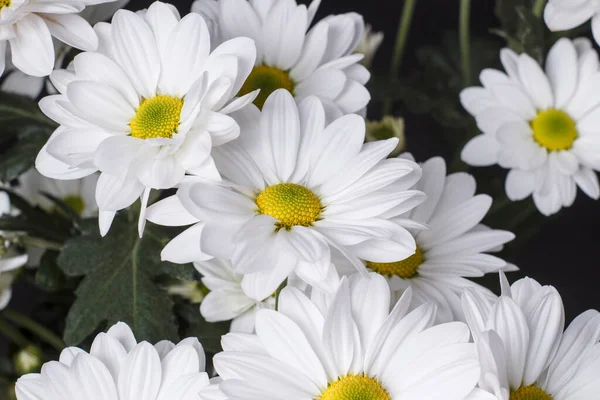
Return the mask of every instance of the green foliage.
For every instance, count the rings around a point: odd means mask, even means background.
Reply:
[[[202,344],[206,352],[211,353],[217,353],[221,350],[221,336],[229,333],[230,322],[208,323],[201,315],[199,311],[199,305],[186,303],[176,305],[176,311],[181,321],[181,327],[180,332],[182,338],[189,337],[197,337]]]
[[[42,114],[36,102],[26,97],[4,93],[0,93],[0,181],[7,182],[12,180],[33,167],[36,156],[56,127],[55,123]]]
[[[103,325],[109,326],[119,321],[126,322],[133,329],[137,339],[155,342],[165,339],[176,341],[178,337],[177,323],[172,311],[173,303],[165,291],[156,284],[158,277],[163,274],[182,276],[189,276],[190,266],[175,265],[160,261],[160,251],[169,238],[160,227],[152,225],[147,226],[142,239],[137,236],[137,219],[130,215],[121,215],[116,218],[108,235],[103,238],[99,236],[96,219],[85,221],[82,236],[68,240],[58,258],[58,264],[68,277],[85,276],[75,293],[77,298],[70,310],[67,318],[64,339],[67,344],[76,345]]]
[[[510,48],[519,53],[527,53],[543,65],[549,35],[542,19],[533,14],[531,6],[518,3],[528,3],[527,1],[519,0],[498,1],[496,11],[497,15],[502,22],[502,29],[492,30],[497,34],[506,40]]]

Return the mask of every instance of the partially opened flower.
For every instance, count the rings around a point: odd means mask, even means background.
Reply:
[[[366,263],[370,270],[387,277],[394,293],[398,296],[411,286],[415,305],[431,301],[439,306],[439,319],[445,322],[463,319],[460,298],[462,291],[466,288],[472,288],[489,296],[493,296],[492,292],[467,278],[476,278],[488,273],[518,269],[513,265],[489,253],[497,251],[498,247],[512,240],[515,236],[510,232],[491,229],[481,224],[492,203],[492,199],[487,195],[482,194],[476,195],[476,183],[474,177],[466,173],[454,173],[446,176],[446,164],[441,157],[433,157],[422,164],[423,176],[414,187],[427,195],[426,201],[404,214],[391,219],[399,224],[406,224],[415,239],[417,246],[416,253],[408,258],[389,263],[374,262],[367,258]],[[354,272],[343,263],[335,263],[339,270],[346,273]],[[405,154],[401,157],[412,159],[411,154]]]
[[[510,286],[502,275],[502,295],[495,302],[475,292],[467,291],[462,298],[464,310],[478,348],[482,371],[479,387],[490,395],[480,399],[507,400],[576,400],[597,398],[600,387],[600,314],[594,310],[587,311],[575,318],[563,333],[565,321],[562,299],[553,286],[542,286],[536,281],[529,278],[521,279]]]
[[[462,159],[470,165],[483,166],[497,164],[510,170],[506,179],[506,193],[513,202],[531,196],[540,212],[549,215],[573,204],[578,187],[594,200],[600,198],[600,188],[595,171],[600,169],[600,92],[597,88],[600,83],[600,72],[597,52],[587,46],[576,46],[575,42],[562,38],[552,47],[548,55],[544,71],[536,61],[525,53],[518,55],[510,49],[503,49],[500,56],[506,72],[488,69],[483,71],[480,77],[483,87],[466,88],[461,94],[462,105],[476,118],[478,126],[483,133],[472,139],[462,150]]]
[[[69,347],[62,351],[59,361],[52,361],[44,364],[40,374],[28,374],[19,379],[16,386],[18,400],[128,400],[136,398],[147,400],[165,400],[186,399],[213,400],[218,388],[210,385],[209,377],[205,370],[205,357],[203,347],[196,338],[187,338],[176,345],[168,341],[163,341],[154,346],[146,342],[137,342],[130,328],[125,323],[117,323],[105,333],[100,333],[94,340],[89,353],[79,348]]]
[[[274,309],[276,301],[274,293],[267,295],[264,299],[258,300],[252,298],[244,293],[243,286],[253,282],[247,279],[245,284],[243,275],[237,274],[229,261],[214,259],[193,263],[196,270],[202,274],[202,282],[210,291],[203,299],[200,308],[201,315],[209,322],[231,321],[230,331],[250,333],[254,332],[255,318],[258,310],[264,308]]]
[[[299,289],[288,287],[281,292],[278,311],[259,310],[256,321],[256,335],[230,333],[222,338],[223,351],[214,357],[215,368],[223,380],[219,388],[232,400],[264,399],[325,400],[357,399],[364,400],[463,400],[472,391],[480,374],[474,345],[469,342],[470,334],[467,326],[460,322],[432,326],[435,320],[435,307],[430,303],[408,313],[411,294],[408,290],[390,312],[390,291],[385,279],[375,274],[365,277],[356,276],[349,280],[344,278],[329,308],[323,314]]]
[[[371,65],[376,54],[383,41],[384,37],[383,32],[373,32],[371,25],[366,24],[362,39],[355,51],[356,53],[363,54],[364,58],[361,62],[361,64],[368,68],[371,68]]]
[[[594,37],[599,44],[600,42],[600,4],[595,0],[549,0],[544,9],[544,19],[549,29],[553,31],[563,31],[575,28],[591,19],[592,21],[592,29]]]
[[[53,37],[73,47],[86,51],[95,51],[98,45],[98,37],[88,22],[82,16],[76,15],[88,6],[114,1],[112,0],[85,0],[76,2],[65,0],[46,1],[42,0],[2,0],[0,4],[0,77],[5,70],[7,49],[9,44],[12,58],[12,65],[26,74],[38,77],[47,76],[52,72],[55,62],[55,55]]]
[[[354,113],[364,109],[371,97],[364,86],[370,77],[368,70],[360,64],[363,54],[353,54],[363,37],[364,23],[360,15],[352,13],[327,17],[309,29],[319,6],[320,0],[313,1],[308,8],[304,5],[298,5],[295,0],[284,0],[259,2],[243,0],[196,0],[191,8],[211,21],[217,43],[240,36],[251,37],[256,43],[258,56],[253,70],[241,89],[240,94],[249,93],[257,89],[262,90],[254,103],[261,109],[269,95],[277,89],[285,89],[291,92],[298,101],[310,95],[316,95],[321,99],[330,118],[335,118],[347,113]]]
[[[44,175],[56,179],[76,179],[101,171],[95,193],[99,209],[101,234],[106,234],[117,211],[129,206],[141,196],[140,235],[145,221],[143,215],[151,189],[169,189],[180,183],[187,174],[219,179],[211,155],[211,148],[235,139],[239,133],[239,125],[227,114],[254,100],[255,93],[230,101],[238,91],[251,69],[255,58],[255,49],[251,39],[239,38],[226,42],[210,53],[210,37],[204,20],[197,14],[190,14],[181,19],[174,8],[159,2],[153,3],[143,17],[129,11],[120,10],[115,14],[112,24],[102,23],[95,26],[101,38],[99,52],[78,54],[73,61],[74,70],[56,70],[50,78],[61,94],[43,98],[39,105],[44,112],[61,125],[53,134],[38,156],[35,167]]]
[[[406,229],[388,219],[411,209],[425,198],[421,192],[408,189],[420,178],[420,167],[410,160],[385,158],[398,144],[397,138],[365,144],[365,121],[357,115],[346,115],[327,125],[324,108],[318,98],[310,97],[297,106],[289,92],[279,89],[269,97],[261,113],[252,105],[235,115],[243,132],[237,140],[214,150],[215,163],[225,180],[220,184],[198,182],[182,185],[175,197],[153,205],[148,215],[150,221],[166,225],[181,225],[199,222],[171,241],[162,252],[163,259],[182,263],[213,258],[231,259],[235,271],[250,281],[243,288],[247,295],[259,301],[270,295],[293,273],[312,284],[325,280],[330,265],[331,248],[337,249],[357,268],[365,272],[360,257],[380,262],[389,262],[408,257],[415,252],[414,240]]]

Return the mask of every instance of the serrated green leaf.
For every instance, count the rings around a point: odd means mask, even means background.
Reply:
[[[205,320],[200,313],[198,305],[186,303],[176,305],[176,312],[182,321],[180,332],[182,338],[189,337],[196,337],[202,344],[206,352],[211,353],[217,353],[221,351],[221,337],[229,332],[230,325],[230,321],[215,323],[210,323]]]
[[[120,215],[115,219],[110,232],[105,238],[101,238],[97,229],[67,241],[58,259],[59,266],[69,276],[85,276],[75,293],[77,298],[69,312],[64,337],[65,342],[70,345],[78,344],[103,324],[111,325],[119,321],[128,323],[138,339],[153,342],[165,339],[177,340],[178,336],[176,320],[172,312],[173,302],[164,290],[155,283],[157,277],[174,268],[160,261],[160,253],[167,239],[159,227],[147,225],[143,238],[138,238],[136,217],[127,219],[127,215]]]

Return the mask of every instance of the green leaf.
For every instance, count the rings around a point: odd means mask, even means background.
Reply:
[[[221,351],[221,337],[229,332],[230,322],[228,321],[216,323],[210,323],[205,320],[200,313],[199,309],[199,305],[185,303],[176,305],[176,312],[181,321],[181,327],[180,332],[182,338],[189,337],[196,337],[202,344],[206,352],[211,353],[217,353]]]
[[[64,339],[67,344],[76,345],[104,324],[109,326],[119,321],[128,323],[138,339],[153,342],[165,339],[178,340],[177,323],[172,311],[173,302],[164,290],[154,282],[162,274],[175,270],[175,266],[170,266],[160,260],[160,252],[168,239],[161,228],[150,224],[146,228],[143,238],[138,238],[137,219],[128,214],[124,213],[116,218],[108,235],[104,238],[100,237],[97,227],[93,231],[84,229],[84,235],[67,241],[58,259],[59,266],[69,276],[84,276],[76,292],[76,299],[67,317]]]
[[[35,284],[46,291],[57,291],[63,289],[67,283],[67,279],[63,272],[59,268],[57,264],[57,260],[59,253],[55,251],[47,251],[41,256],[40,264],[35,276]]]
[[[50,135],[57,125],[40,111],[37,102],[27,97],[6,93],[0,93],[0,181],[9,181],[15,179],[20,175],[33,167],[36,155],[47,141]]]

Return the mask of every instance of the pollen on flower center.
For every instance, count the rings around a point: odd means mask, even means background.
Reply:
[[[261,111],[265,102],[269,95],[278,89],[285,89],[293,94],[295,83],[290,77],[288,73],[278,68],[265,65],[261,65],[253,68],[253,69],[240,90],[237,96],[242,96],[252,92],[260,88],[260,92],[254,103]]]
[[[161,138],[172,138],[173,134],[176,133],[180,122],[181,112],[185,100],[166,95],[158,95],[148,99],[144,99],[140,105],[135,116],[130,120],[131,136],[142,139]]]
[[[6,7],[10,7],[12,3],[11,0],[0,0],[0,10],[1,10]]]
[[[287,183],[280,183],[268,187],[261,191],[256,198],[259,213],[268,215],[278,220],[278,228],[290,228],[293,226],[310,226],[317,221],[323,209],[318,196],[305,187],[297,184]]]
[[[552,109],[539,112],[536,118],[531,123],[534,134],[534,139],[541,145],[550,151],[565,150],[570,148],[578,135],[575,121],[566,113],[560,110]]]
[[[543,390],[538,387],[534,385],[529,386],[521,387],[510,394],[509,400],[552,400],[552,397]]]
[[[417,246],[416,253],[402,261],[387,263],[380,263],[367,261],[367,266],[375,272],[388,277],[397,276],[403,279],[411,279],[417,275],[419,266],[423,263],[424,259],[423,253],[421,249]]]
[[[348,375],[337,380],[331,383],[327,388],[316,400],[390,400],[390,396],[385,389],[377,379],[361,374],[359,375]]]

